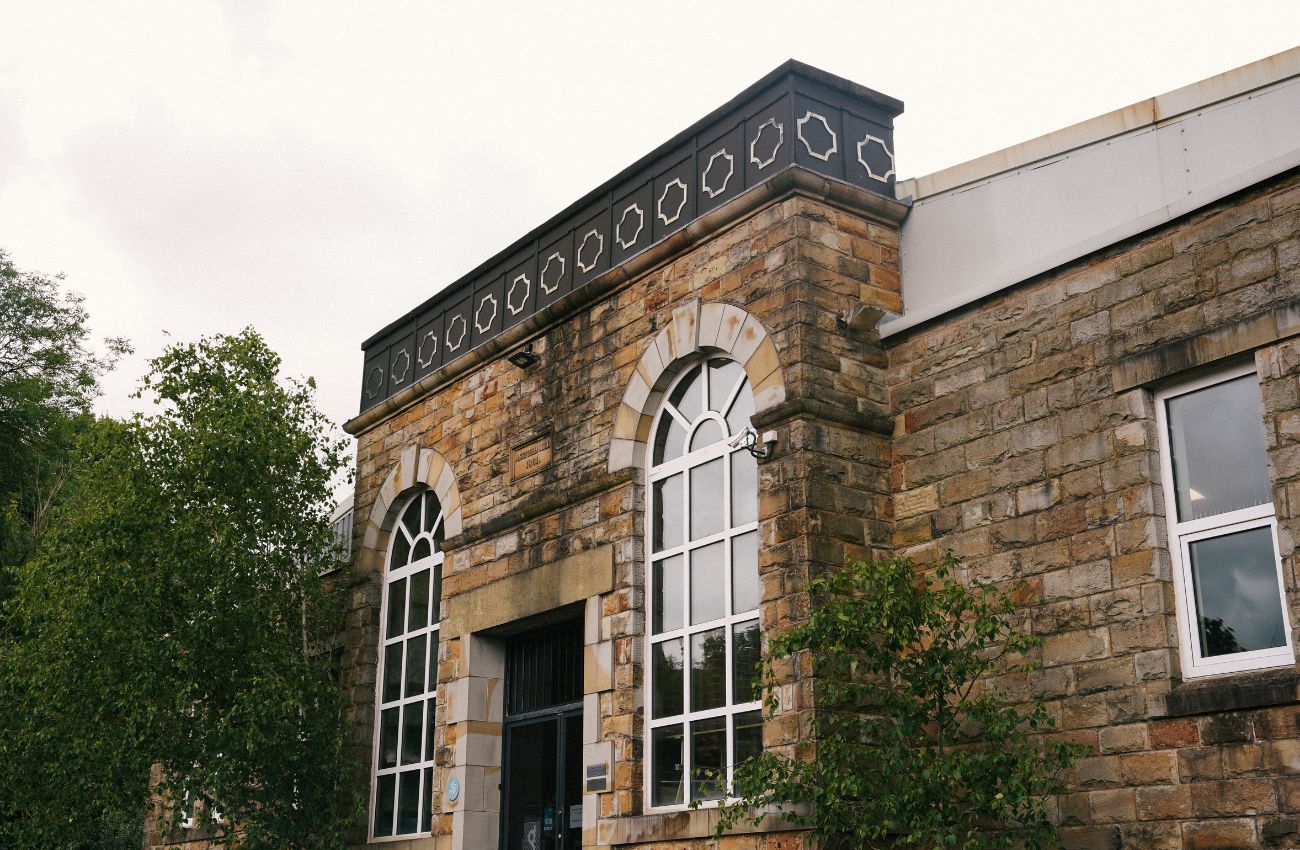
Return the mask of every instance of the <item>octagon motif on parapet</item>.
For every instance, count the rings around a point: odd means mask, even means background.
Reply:
[[[704,170],[701,180],[701,188],[710,198],[714,198],[726,191],[728,183],[734,173],[734,157],[723,148],[712,154]],[[720,160],[724,161],[726,168],[726,173],[722,176],[721,183],[715,189],[712,184],[715,165]],[[717,171],[722,171],[720,166]]]
[[[833,154],[837,152],[838,139],[836,134],[830,127],[825,116],[806,110],[805,115],[797,121],[797,137],[804,145],[809,155],[823,161],[828,161]],[[805,125],[814,120],[820,122],[826,137],[830,142],[828,147],[820,143],[816,151],[804,131]]]
[[[871,178],[885,183],[893,173],[895,164],[894,155],[888,148],[883,139],[867,134],[862,140],[857,143],[857,159]],[[877,173],[867,159],[871,152],[872,145],[878,146],[887,159],[888,168],[882,173]]]
[[[784,126],[773,117],[769,119],[760,126],[750,144],[750,161],[756,164],[760,170],[772,164],[775,160],[784,140]],[[759,158],[757,147],[764,136],[766,129],[770,126],[775,134],[775,143],[769,155]]]
[[[514,278],[506,297],[507,306],[512,316],[522,312],[531,294],[531,282],[525,273],[521,273]]]
[[[558,252],[554,252],[548,257],[539,277],[540,288],[548,295],[553,294],[558,287],[565,273],[565,258]],[[548,287],[548,277],[553,265],[558,265],[558,272],[554,275],[554,280]]]
[[[630,205],[624,210],[616,228],[616,239],[620,246],[625,250],[635,245],[644,226],[644,212],[636,203]],[[629,217],[633,212],[636,216],[636,226],[630,238],[624,238],[624,228],[628,223]]]

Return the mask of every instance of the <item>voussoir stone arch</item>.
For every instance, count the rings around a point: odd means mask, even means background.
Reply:
[[[411,444],[403,450],[398,461],[386,478],[368,515],[362,538],[362,567],[383,568],[383,546],[386,542],[386,534],[393,526],[400,510],[414,487],[427,487],[435,493],[443,510],[444,536],[448,538],[461,534],[462,529],[461,500],[452,467],[438,451]]]
[[[721,353],[742,364],[754,394],[755,414],[771,408],[786,400],[786,389],[776,346],[766,328],[758,318],[739,307],[721,302],[702,303],[696,298],[674,309],[671,320],[647,346],[630,379],[616,415],[610,447],[608,466],[609,472],[643,464],[653,418],[662,394],[684,362],[702,354]]]

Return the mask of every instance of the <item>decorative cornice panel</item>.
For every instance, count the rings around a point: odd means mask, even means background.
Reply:
[[[535,230],[366,341],[360,407],[365,412],[553,304],[568,299],[582,286],[642,253],[724,203],[794,165],[892,199],[894,191],[892,119],[902,112],[901,102],[806,65],[791,60]]]

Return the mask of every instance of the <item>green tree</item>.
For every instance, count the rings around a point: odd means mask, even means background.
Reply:
[[[314,405],[312,384],[281,380],[279,359],[254,331],[171,347],[153,361],[141,394],[153,407],[129,423],[99,422],[82,444],[74,489],[54,514],[36,555],[23,566],[9,613],[15,632],[0,650],[0,777],[0,847],[84,849],[102,843],[104,830],[139,817],[154,795],[172,802],[201,800],[199,818],[221,812],[215,840],[249,848],[337,848],[359,812],[359,777],[344,755],[343,696],[332,675],[328,637],[337,630],[339,609],[319,576],[338,562],[329,526],[330,482],[345,463],[345,445]],[[180,820],[180,806],[167,807],[173,826]]]
[[[764,753],[736,766],[733,793],[739,802],[724,807],[718,833],[775,808],[786,821],[810,828],[831,848],[914,847],[976,850],[1047,847],[1057,836],[1046,801],[1062,772],[1083,754],[1079,745],[1041,739],[1053,723],[1040,700],[1019,706],[1007,704],[990,684],[1000,675],[1014,676],[1033,667],[1024,657],[1039,640],[1014,628],[1015,598],[983,583],[964,584],[955,578],[959,563],[949,555],[928,574],[918,572],[909,558],[856,563],[808,582],[814,605],[808,620],[771,639],[763,664],[768,714],[777,712],[777,668],[792,659],[814,670],[817,713],[812,758],[795,758],[776,752]]]
[[[71,467],[68,457],[79,432],[89,425],[91,403],[98,394],[98,379],[128,347],[122,339],[105,340],[105,356],[95,355],[88,346],[87,316],[80,295],[61,291],[61,279],[17,269],[4,251],[0,249],[0,602],[8,597],[13,569],[34,551],[52,508],[60,497]]]

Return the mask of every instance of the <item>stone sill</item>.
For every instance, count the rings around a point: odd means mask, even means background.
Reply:
[[[719,814],[717,806],[692,810],[665,812],[603,820],[598,823],[598,844],[616,846],[651,842],[711,838],[715,835]],[[723,834],[730,835],[754,834],[797,830],[802,828],[786,821],[776,814],[768,814],[757,826],[747,822],[738,824]],[[806,806],[795,807],[796,812],[806,811]]]
[[[1288,705],[1300,701],[1300,671],[1292,667],[1283,669],[1233,674],[1215,678],[1177,683],[1164,697],[1162,708],[1153,712],[1154,717],[1178,717],[1201,714]]]

